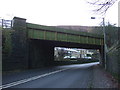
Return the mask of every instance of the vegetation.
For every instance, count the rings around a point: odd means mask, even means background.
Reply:
[[[2,31],[2,53],[5,54],[9,55],[12,49],[12,43],[11,38],[12,30],[4,29]]]
[[[66,53],[64,49],[60,49],[59,51],[58,49],[58,57],[55,57],[56,62],[57,61],[60,61],[64,59],[64,57],[66,54],[64,53]]]
[[[106,43],[108,48],[109,48],[116,44],[118,40],[118,27],[113,26],[115,25],[107,24],[109,25],[105,27],[106,33],[105,31],[106,35]]]
[[[111,72],[115,79],[117,79],[120,84],[120,77],[118,73],[115,73]]]
[[[88,3],[96,7],[96,9],[92,10],[95,12],[99,14],[105,14],[107,11],[117,0],[90,0],[92,1],[89,0]]]

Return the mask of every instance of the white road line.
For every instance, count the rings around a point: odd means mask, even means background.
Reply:
[[[25,83],[31,81],[41,78],[46,76],[60,72],[66,70],[71,69],[69,68],[65,69],[63,69],[55,71],[41,75],[32,77],[30,78],[21,80],[7,84],[0,86],[0,89],[2,86],[2,89],[11,87],[17,85]]]

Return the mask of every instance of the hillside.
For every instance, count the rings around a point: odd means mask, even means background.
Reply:
[[[76,31],[89,32],[89,33],[98,34],[100,35],[103,34],[102,27],[99,27],[95,26],[97,27],[91,26],[71,26],[73,25],[67,26],[68,25],[64,26],[66,25],[63,25],[59,26],[54,26],[60,28],[68,29]]]

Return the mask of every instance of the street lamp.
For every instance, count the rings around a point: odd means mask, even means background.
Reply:
[[[106,68],[106,52],[107,48],[106,45],[106,41],[105,37],[106,39],[105,28],[105,18],[103,16],[102,20],[103,18],[103,28],[104,40],[104,53],[105,65],[105,70]],[[97,19],[95,17],[91,17],[91,19]]]

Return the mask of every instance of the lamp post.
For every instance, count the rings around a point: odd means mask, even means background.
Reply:
[[[105,27],[105,18],[103,16],[102,20],[103,18],[103,28],[104,40],[104,53],[105,65],[105,70],[106,68],[106,49],[107,51],[106,46],[106,40]],[[91,17],[91,19],[97,19],[95,17]]]

